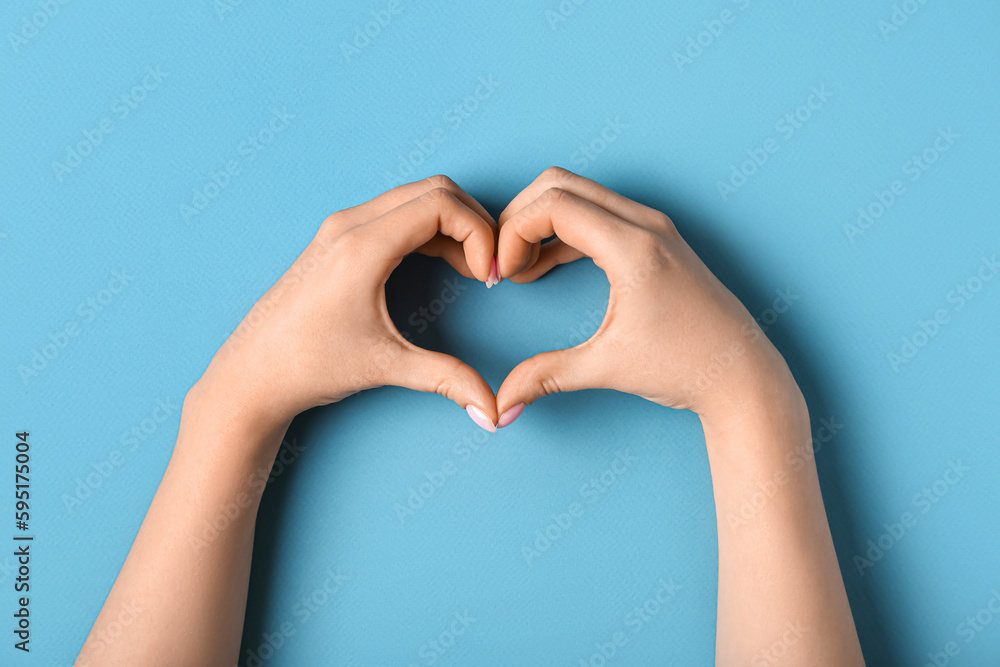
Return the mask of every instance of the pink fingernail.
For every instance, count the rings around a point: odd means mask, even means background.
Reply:
[[[501,415],[497,427],[502,428],[507,426],[514,422],[524,411],[526,407],[525,403],[521,402],[510,408]]]
[[[491,266],[489,275],[485,285],[489,288],[499,283],[498,268],[497,260],[494,256],[491,260]]]
[[[483,411],[474,405],[471,404],[467,406],[467,412],[470,417],[478,426],[492,433],[496,433],[496,427]]]
[[[499,284],[503,279],[500,273],[499,268],[499,264],[498,260],[495,256],[492,260],[496,277],[495,284]]]

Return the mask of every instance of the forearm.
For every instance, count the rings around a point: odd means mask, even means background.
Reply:
[[[79,657],[77,665],[235,665],[238,655],[246,604],[256,514],[274,457],[288,423],[275,427],[250,417],[235,407],[227,407],[195,388],[185,400],[177,444],[167,469],[125,563]]]
[[[725,414],[721,412],[702,418],[711,467],[718,522],[719,560],[719,589],[717,635],[717,665],[775,665],[854,666],[864,664],[825,513],[814,460],[808,413],[802,395],[789,374],[785,373],[744,395]]]

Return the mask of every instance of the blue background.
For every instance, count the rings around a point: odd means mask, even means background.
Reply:
[[[890,32],[894,2],[767,3],[758,0],[687,3],[435,3],[399,0],[353,51],[347,47],[390,3],[277,5],[200,2],[68,3],[48,18],[38,2],[4,2],[0,51],[0,280],[3,284],[0,433],[30,430],[33,456],[33,639],[30,659],[13,649],[7,612],[0,663],[71,664],[116,576],[170,457],[180,412],[155,422],[157,402],[176,406],[249,307],[288,267],[330,212],[369,199],[400,181],[446,172],[495,214],[546,166],[562,164],[669,214],[695,249],[767,328],[803,386],[814,417],[843,425],[816,456],[840,563],[869,665],[921,665],[952,640],[962,649],[952,665],[983,665],[1000,657],[1000,617],[970,635],[958,625],[981,611],[999,588],[1000,439],[996,430],[1000,280],[976,282],[1000,250],[998,227],[1000,4],[909,2]],[[268,488],[261,511],[241,664],[262,655],[264,664],[428,665],[434,640],[464,611],[476,620],[434,664],[578,665],[619,630],[631,635],[611,664],[710,664],[713,659],[717,553],[710,475],[698,420],[627,395],[596,391],[550,397],[531,407],[514,427],[488,438],[448,400],[398,389],[380,389],[301,416],[288,434],[301,451]],[[607,279],[591,262],[579,262],[526,287],[505,283],[493,290],[459,277],[460,295],[416,341],[467,360],[497,388],[508,370],[532,353],[576,344],[596,329],[607,303]],[[420,258],[406,261],[392,281],[392,310],[401,329],[457,275],[441,263]],[[573,501],[583,501],[585,512],[530,564],[521,552]],[[681,588],[635,635],[625,616],[654,593],[661,578]],[[455,470],[414,515],[400,518],[395,506],[447,464]],[[609,468],[620,449],[635,460],[592,504],[580,487]],[[68,152],[103,124],[112,131],[67,171]],[[13,613],[12,559],[0,562],[2,608]],[[743,180],[731,174],[771,139],[768,159]],[[916,519],[897,540],[884,534],[906,511]],[[889,548],[860,572],[858,562],[880,538]],[[872,205],[898,180],[903,189],[886,209]],[[850,230],[862,206],[879,215],[870,226]],[[785,313],[768,312],[780,290],[794,295]],[[132,277],[118,293],[104,291],[116,270]],[[930,338],[919,333],[940,309],[947,318]],[[323,588],[329,571],[347,578],[329,596]],[[273,134],[266,132],[276,112],[293,115]],[[926,152],[927,170],[910,160]]]

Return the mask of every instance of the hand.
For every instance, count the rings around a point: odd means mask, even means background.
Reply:
[[[456,358],[417,347],[406,340],[392,324],[385,302],[384,284],[405,255],[415,251],[443,258],[461,273],[493,285],[498,281],[494,255],[496,224],[482,206],[447,177],[439,176],[398,187],[368,202],[330,215],[310,244],[283,277],[258,302],[216,356],[192,393],[197,399],[225,405],[229,410],[265,426],[286,423],[300,411],[337,401],[362,390],[389,384],[443,395],[469,410],[470,416],[491,427],[496,423],[495,397],[490,386],[476,371]]]
[[[635,394],[666,406],[691,409],[703,416],[710,412],[731,413],[750,395],[795,386],[786,364],[741,303],[723,286],[682,239],[670,219],[662,213],[628,199],[588,179],[559,168],[550,168],[514,198],[501,215],[498,254],[500,274],[518,284],[533,281],[554,267],[588,255],[607,274],[610,285],[609,303],[603,323],[590,339],[573,348],[543,353],[524,361],[510,372],[496,395],[501,427],[507,425],[537,398],[557,392],[594,388],[608,388]],[[558,238],[541,246],[541,241],[553,235]]]

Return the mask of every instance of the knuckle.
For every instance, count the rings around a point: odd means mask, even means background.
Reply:
[[[461,374],[463,364],[457,360],[454,360],[445,365],[443,369],[445,371],[441,378],[437,381],[435,388],[436,393],[450,400],[455,400],[457,397],[457,391],[461,385]]]
[[[630,250],[638,257],[644,259],[657,258],[662,255],[664,248],[663,240],[657,232],[651,230],[640,228],[635,228],[629,236],[627,240]]]
[[[668,244],[675,244],[682,239],[680,234],[670,217],[663,213],[657,211],[656,227],[662,235],[665,240]]]
[[[544,182],[558,184],[567,182],[573,175],[572,173],[564,168],[557,166],[550,166],[542,172],[540,179]]]
[[[450,378],[444,378],[439,380],[435,388],[436,393],[450,400],[451,400],[454,393],[454,381]]]
[[[355,256],[359,254],[364,245],[364,239],[361,231],[355,228],[340,233],[330,239],[325,245],[336,253],[341,253],[345,256]]]
[[[341,210],[331,214],[320,224],[320,232],[329,235],[345,225],[347,221],[348,215],[345,211]]]
[[[675,229],[673,222],[665,213],[658,211],[653,211],[651,218],[652,223],[656,229],[667,231]]]
[[[550,376],[545,376],[538,379],[539,385],[546,396],[561,392],[560,391],[560,387],[556,379]]]
[[[442,205],[453,200],[455,198],[449,189],[442,187],[435,187],[422,195],[421,199],[429,203],[436,205]]]
[[[534,386],[541,395],[547,396],[561,391],[558,380],[554,376],[548,364],[544,363],[544,354],[541,358],[536,357],[526,363],[525,376],[529,383],[529,386]]]
[[[561,188],[557,187],[550,187],[543,192],[539,198],[541,204],[548,207],[554,207],[563,204],[569,196],[569,193]]]
[[[428,177],[426,180],[427,184],[433,189],[442,188],[452,190],[457,189],[457,184],[448,176],[442,174],[439,174]]]

